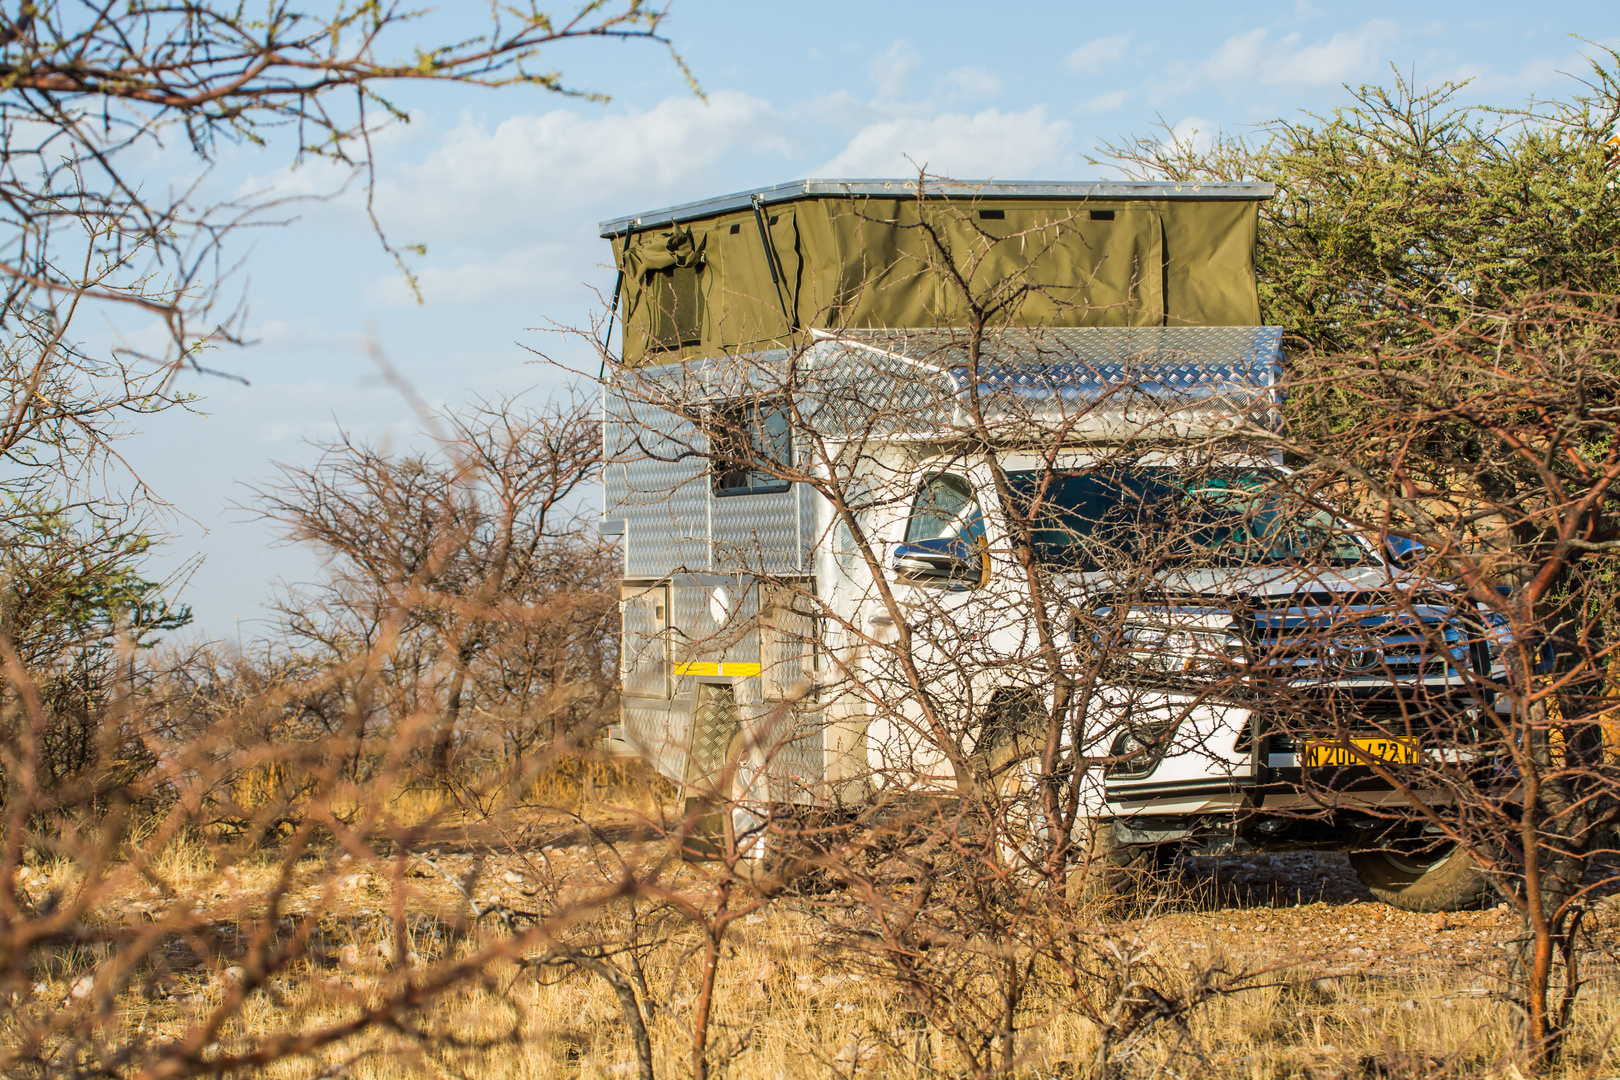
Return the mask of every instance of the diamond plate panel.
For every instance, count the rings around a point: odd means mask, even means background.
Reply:
[[[609,386],[604,393],[604,444],[610,458],[604,472],[604,517],[625,521],[625,575],[630,578],[657,578],[680,572],[708,570],[710,561],[707,470],[703,457],[693,454],[694,446],[701,448],[702,437],[692,424],[646,402],[627,400],[619,389]]]
[[[668,624],[668,587],[661,585],[653,587],[626,586],[621,588],[622,647],[620,652],[622,693],[628,697],[669,699],[672,689]]]
[[[625,700],[620,711],[624,735],[642,758],[668,779],[679,784],[685,776],[690,718],[686,712],[637,705],[632,700]]]
[[[717,639],[718,628],[709,610],[712,595],[711,588],[688,584],[671,587],[671,622],[673,646],[673,659],[678,671],[692,663],[717,661],[721,658],[715,653],[723,646]]]
[[[735,696],[731,687],[711,684],[699,684],[692,713],[690,751],[688,755],[683,783],[690,788],[711,790],[720,782],[731,745],[741,726]]]
[[[942,365],[916,360],[888,346],[904,343],[875,343],[852,339],[822,342],[809,349],[800,367],[799,408],[809,425],[827,435],[848,438],[882,439],[940,430],[956,406],[956,385]]]
[[[798,564],[784,572],[807,573],[812,570],[815,550],[817,546],[817,508],[818,497],[812,488],[801,484],[792,491],[797,503],[796,512],[798,528],[798,545],[799,549]]]
[[[825,714],[818,710],[796,714],[790,718],[794,726],[792,737],[778,746],[767,764],[766,773],[769,779],[770,798],[774,801],[807,804],[826,802],[824,740],[826,721]]]
[[[802,560],[798,507],[800,497],[791,489],[785,492],[712,498],[714,529],[714,570],[726,574],[777,575],[797,572]]]
[[[1281,376],[1280,329],[1272,327],[1151,327],[1123,328],[1010,329],[987,334],[981,342],[976,382],[968,366],[968,343],[962,331],[855,330],[813,346],[805,365],[817,372],[807,388],[811,403],[801,406],[820,430],[850,438],[957,432],[972,428],[963,399],[976,390],[983,418],[1010,438],[1040,436],[1040,427],[1025,432],[1023,425],[1058,423],[1075,437],[1107,437],[1153,430],[1182,435],[1250,422],[1275,423]]]
[[[733,599],[733,614],[728,628],[720,634],[720,639],[726,642],[726,660],[750,664],[761,664],[759,632],[759,604],[761,596],[759,583],[750,581],[737,588],[727,587]],[[739,596],[739,587],[743,590]]]
[[[1147,327],[1014,328],[986,332],[980,343],[981,366],[1047,364],[1066,361],[1093,365],[1140,357],[1166,357],[1180,354],[1181,360],[1195,360],[1200,363],[1249,365],[1258,358],[1268,362],[1279,358],[1281,331],[1279,327],[1225,326]],[[879,329],[843,331],[838,338],[877,347],[894,354],[948,368],[967,363],[969,340],[966,331]]]
[[[805,684],[814,678],[815,645],[817,622],[810,608],[811,599],[805,593],[808,583],[789,585],[761,583],[757,591],[760,601],[758,642],[761,668],[761,693],[764,701],[782,701],[790,699]]]
[[[703,584],[678,582],[671,587],[671,636],[673,644],[673,660],[678,674],[693,664],[731,662],[753,664],[760,663],[757,627],[758,590],[746,581],[716,581]],[[714,616],[720,606],[715,590],[724,590],[725,621],[717,621]],[[709,671],[710,676],[724,674],[720,671]]]

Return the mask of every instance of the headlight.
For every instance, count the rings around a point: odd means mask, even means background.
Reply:
[[[1187,630],[1140,626],[1125,628],[1121,636],[1122,660],[1133,667],[1165,673],[1223,670],[1229,662],[1225,635]]]
[[[1138,778],[1152,773],[1169,749],[1179,721],[1172,720],[1130,726],[1119,732],[1110,745],[1110,756],[1116,759],[1104,772],[1111,778]]]

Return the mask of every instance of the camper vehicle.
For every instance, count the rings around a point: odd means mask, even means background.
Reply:
[[[623,538],[621,739],[688,791],[725,794],[741,832],[776,805],[849,806],[906,793],[991,781],[1012,806],[1041,783],[1039,754],[1019,726],[1068,708],[1062,743],[1083,790],[1078,824],[1114,858],[1179,844],[1210,853],[1300,847],[1348,850],[1362,879],[1387,901],[1422,910],[1468,905],[1485,892],[1474,865],[1423,834],[1390,832],[1396,792],[1376,768],[1430,753],[1409,718],[1476,711],[1497,659],[1478,617],[1434,596],[1404,591],[1401,552],[1294,497],[1288,470],[1265,436],[1280,425],[1281,330],[1260,323],[1253,257],[1261,184],[960,183],[805,181],[604,222],[619,270],[623,350],[604,381],[605,532]]]

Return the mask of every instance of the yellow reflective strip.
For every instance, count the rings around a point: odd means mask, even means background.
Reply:
[[[729,662],[688,662],[674,664],[674,672],[677,677],[696,676],[756,677],[761,674],[761,665],[757,663]]]

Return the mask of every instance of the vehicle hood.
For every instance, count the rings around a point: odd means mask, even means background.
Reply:
[[[1204,603],[1224,601],[1253,603],[1293,596],[1323,600],[1402,588],[1401,575],[1382,564],[1331,569],[1286,567],[1218,568],[1168,571],[1146,582],[1138,575],[1123,576],[1104,571],[1070,575],[1069,579],[1079,593],[1096,597],[1145,592],[1171,600],[1183,598]]]

